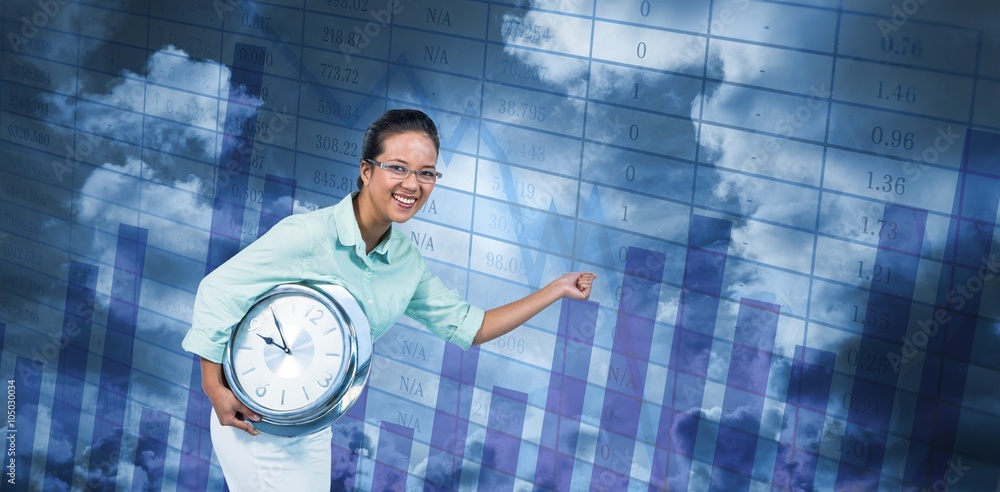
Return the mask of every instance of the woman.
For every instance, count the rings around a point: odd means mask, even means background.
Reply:
[[[404,313],[426,325],[434,334],[466,349],[506,334],[560,298],[588,299],[595,275],[588,273],[568,273],[520,300],[486,311],[471,305],[427,270],[424,260],[408,238],[391,224],[408,221],[424,205],[441,174],[435,169],[440,145],[436,127],[426,114],[416,110],[391,110],[370,125],[364,136],[358,183],[359,190],[332,207],[286,218],[252,244],[207,276],[198,287],[192,326],[182,344],[185,349],[201,356],[202,386],[213,406],[212,441],[232,491],[269,489],[298,490],[329,490],[330,481],[330,428],[297,439],[260,435],[251,422],[259,420],[225,385],[220,361],[230,333],[257,296],[278,284],[303,280],[334,282],[344,286],[360,302],[371,327],[373,341],[378,339]]]

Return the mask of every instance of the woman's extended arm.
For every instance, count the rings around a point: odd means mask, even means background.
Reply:
[[[581,300],[585,300],[589,298],[595,274],[575,272],[566,274],[550,283],[541,289],[519,300],[486,311],[483,322],[473,341],[474,345],[482,344],[510,332],[553,303],[564,297]]]

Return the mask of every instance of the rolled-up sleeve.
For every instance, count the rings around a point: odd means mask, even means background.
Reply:
[[[440,279],[425,269],[420,281],[406,310],[407,315],[423,324],[439,338],[458,345],[467,350],[471,345],[482,324],[484,317],[484,310],[469,303],[456,291],[447,287]]]
[[[217,363],[222,361],[225,346],[233,328],[242,318],[257,297],[276,285],[302,278],[313,239],[306,225],[293,216],[278,223],[272,229],[208,275],[200,282],[194,302],[192,326],[181,343],[185,350]]]

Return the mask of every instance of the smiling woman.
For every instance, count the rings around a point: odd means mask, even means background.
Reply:
[[[202,385],[213,406],[212,440],[230,490],[329,490],[332,432],[328,426],[308,435],[288,438],[259,433],[253,423],[262,419],[235,396],[225,382],[220,362],[233,328],[261,295],[280,284],[303,281],[341,285],[358,301],[371,329],[372,341],[377,341],[403,313],[423,324],[438,337],[466,348],[503,336],[561,298],[588,300],[595,275],[588,273],[568,273],[524,298],[485,312],[468,302],[429,271],[422,257],[407,236],[392,225],[410,220],[430,196],[441,173],[436,170],[439,142],[437,127],[427,115],[417,110],[391,110],[370,125],[364,136],[357,191],[330,208],[286,218],[252,244],[208,275],[199,285],[194,308],[192,327],[183,341],[184,348],[201,356]],[[258,334],[274,357],[297,349],[284,344],[276,314],[273,332]],[[266,377],[282,378],[282,371],[272,371]],[[266,322],[261,330],[271,330],[272,324]],[[269,371],[265,363],[259,370]]]
[[[387,231],[392,222],[404,222],[410,218],[423,206],[433,189],[437,178],[436,165],[439,148],[439,139],[435,124],[425,115],[417,110],[398,110],[389,112],[369,128],[364,137],[359,183],[360,192],[354,208],[366,247],[366,252],[370,252]],[[427,177],[421,178],[422,172],[428,172]],[[414,179],[409,179],[410,174],[414,174]]]

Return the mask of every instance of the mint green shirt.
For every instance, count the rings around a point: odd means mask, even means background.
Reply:
[[[470,304],[457,292],[446,287],[438,277],[430,273],[423,258],[407,237],[396,228],[369,254],[365,254],[365,246],[353,211],[352,194],[333,206],[309,213],[289,216],[278,223],[272,229],[208,275],[200,282],[195,300],[192,324],[182,343],[184,349],[216,363],[220,363],[231,331],[249,309],[256,298],[278,284],[303,280],[325,282],[342,285],[357,299],[369,321],[373,340],[378,340],[404,313],[428,327],[438,337],[468,349],[485,318],[483,310]]]

